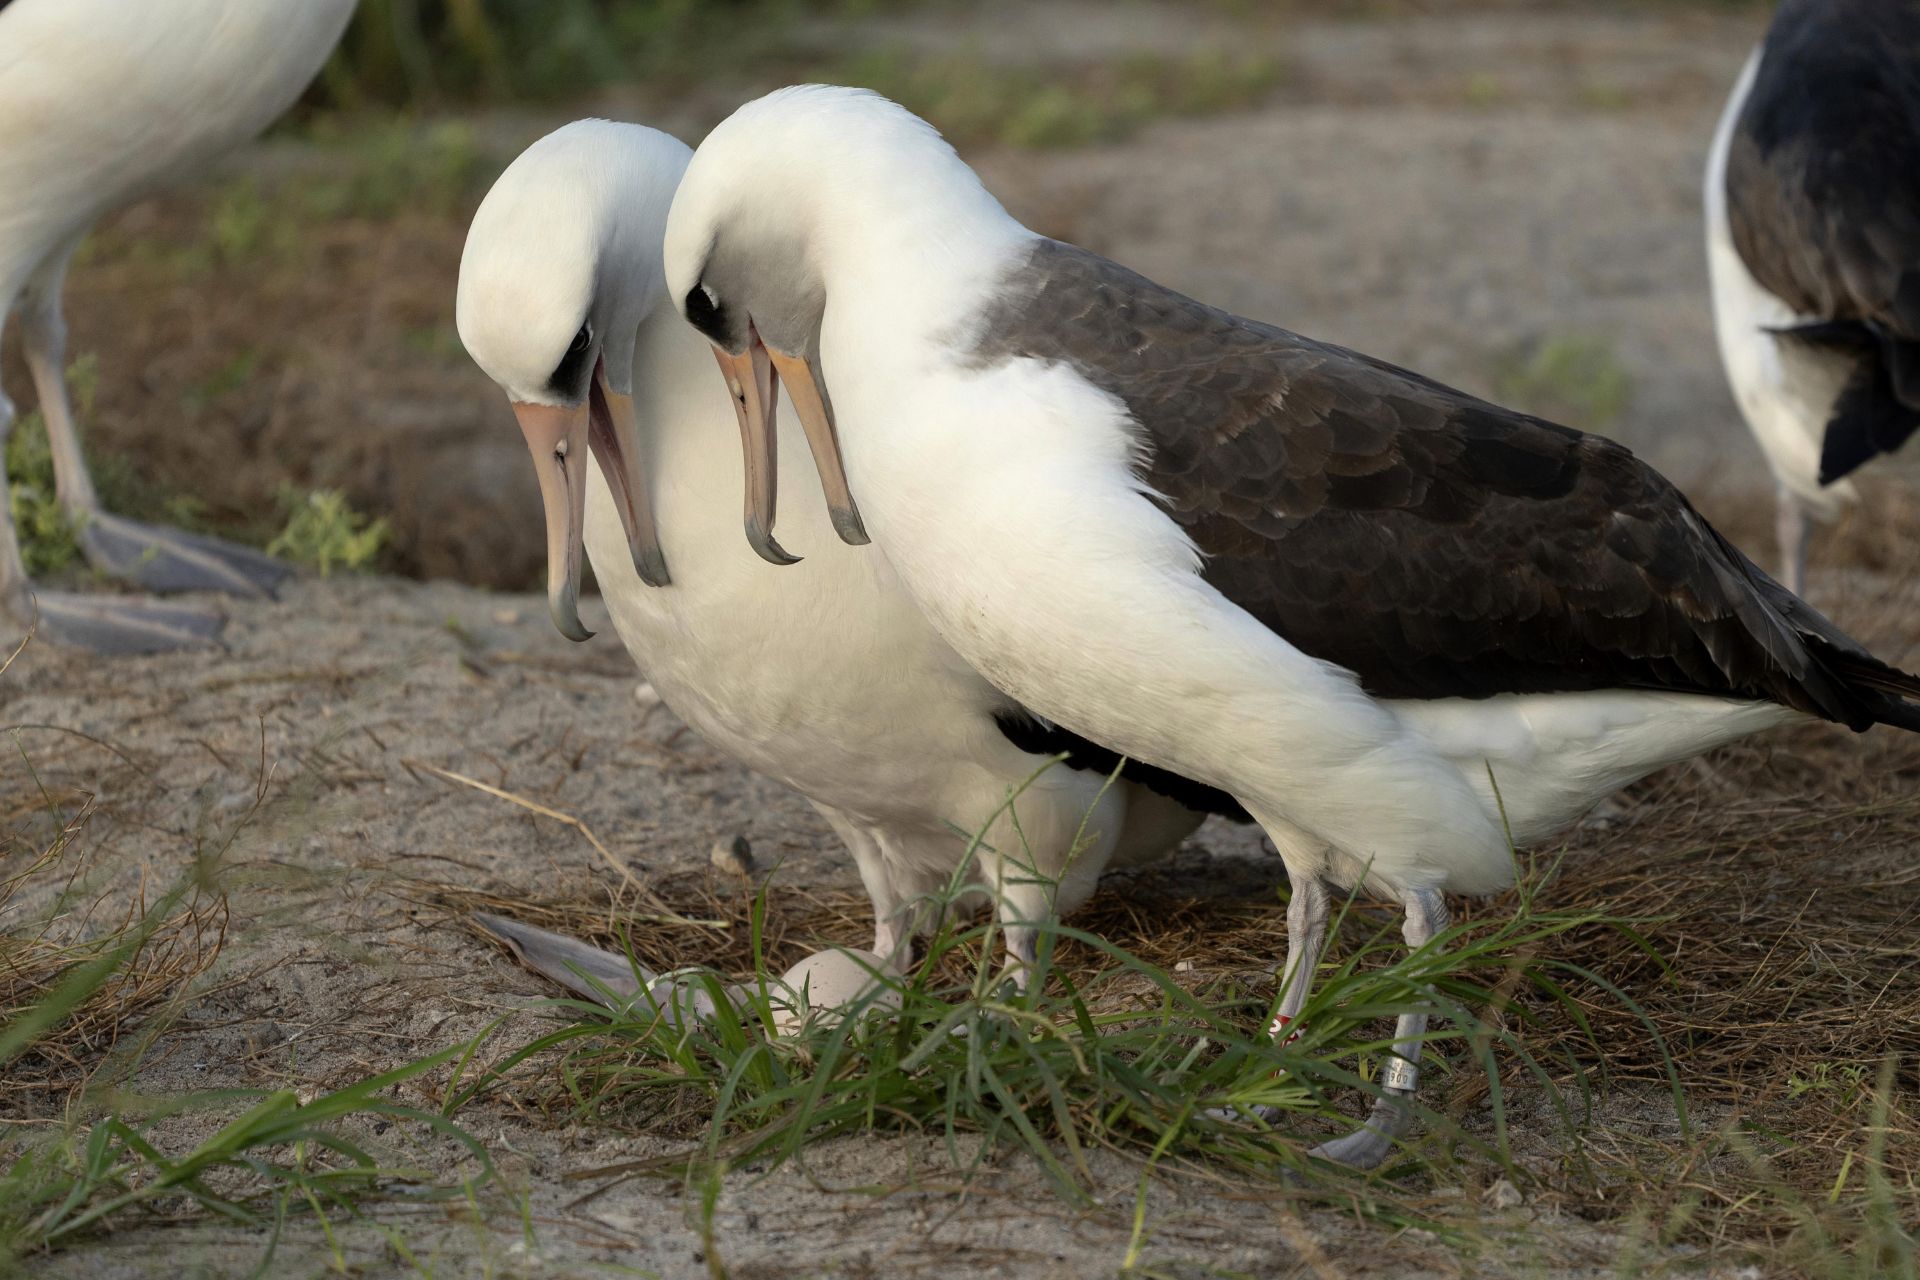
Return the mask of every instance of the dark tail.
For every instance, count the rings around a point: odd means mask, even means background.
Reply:
[[[1871,322],[1847,320],[1821,322],[1772,330],[1778,337],[1849,356],[1855,364],[1824,429],[1819,481],[1823,485],[1835,483],[1878,455],[1895,453],[1920,426],[1920,345]]]
[[[1883,724],[1920,733],[1920,677],[1900,670],[1864,652],[1833,647],[1821,637],[1809,636],[1809,649],[1822,664],[1844,683],[1873,723]]]
[[[1813,607],[1743,557],[1745,567],[1770,608],[1782,618],[1803,645],[1812,670],[1802,673],[1802,683],[1820,690],[1819,702],[1828,709],[1831,718],[1860,732],[1878,723],[1920,733],[1920,675],[1910,674],[1878,658]]]

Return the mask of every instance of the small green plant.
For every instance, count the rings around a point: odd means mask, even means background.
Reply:
[[[1462,88],[1462,96],[1468,105],[1479,108],[1495,107],[1507,98],[1507,92],[1498,77],[1489,72],[1476,72],[1468,76]]]
[[[113,1113],[14,1151],[0,1175],[0,1261],[54,1249],[142,1210],[189,1207],[237,1223],[267,1227],[291,1211],[352,1212],[391,1189],[403,1191],[408,1202],[463,1199],[493,1175],[487,1152],[475,1138],[440,1114],[390,1100],[386,1092],[448,1064],[463,1064],[476,1046],[461,1044],[303,1103],[292,1089],[224,1092],[174,1098],[137,1121]],[[341,1122],[362,1117],[404,1122],[462,1147],[478,1168],[474,1174],[451,1185],[418,1168],[391,1163]],[[150,1134],[156,1121],[194,1112],[229,1108],[251,1103],[208,1138],[172,1156]]]
[[[81,562],[82,552],[75,529],[57,501],[50,448],[44,422],[37,411],[21,415],[8,439],[5,459],[10,507],[27,573],[37,577],[61,572]]]
[[[324,578],[334,570],[360,571],[370,567],[389,542],[390,528],[384,517],[369,517],[355,510],[344,494],[336,490],[318,489],[304,492],[292,486],[282,486],[278,499],[286,524],[266,546],[267,553],[317,569]]]
[[[58,502],[51,447],[43,416],[37,411],[20,415],[6,443],[5,464],[9,505],[20,541],[22,558],[30,575],[38,576],[61,572],[76,565],[82,557],[77,531]],[[83,353],[68,366],[67,380],[77,419],[84,423],[92,414],[98,389],[98,359],[94,353]]]
[[[262,360],[261,351],[245,347],[211,375],[195,384],[184,393],[182,398],[186,407],[195,412],[202,411],[221,399],[243,388],[251,381]]]
[[[1603,430],[1621,417],[1632,398],[1632,379],[1618,361],[1611,344],[1602,339],[1582,336],[1557,336],[1540,343],[1530,353],[1508,357],[1496,375],[1496,390],[1501,400],[1525,412],[1586,430]]]
[[[833,0],[804,4],[799,0],[645,0],[373,0],[363,0],[348,32],[309,99],[322,107],[410,106],[480,98],[553,99],[578,96],[608,84],[641,81],[665,85],[697,83],[720,71],[732,73],[788,51],[788,36],[799,18],[870,11],[877,0]]]
[[[1790,1097],[1799,1098],[1809,1093],[1822,1092],[1834,1095],[1846,1105],[1850,1106],[1868,1096],[1866,1085],[1867,1069],[1859,1064],[1822,1061],[1813,1064],[1806,1074],[1795,1072],[1788,1075],[1788,1092]]]

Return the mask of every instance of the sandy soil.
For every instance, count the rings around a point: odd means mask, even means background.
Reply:
[[[158,1045],[134,1083],[145,1094],[233,1086],[327,1090],[477,1034],[505,1010],[528,1009],[554,993],[426,902],[435,883],[519,896],[588,900],[608,870],[577,832],[426,772],[429,765],[476,777],[581,819],[639,876],[703,868],[715,839],[745,833],[763,865],[781,861],[780,883],[853,888],[852,868],[810,809],[784,790],[733,767],[665,714],[638,715],[630,664],[610,641],[574,648],[550,633],[540,598],[380,580],[298,585],[281,604],[237,609],[229,654],[161,659],[104,673],[96,660],[30,649],[4,712],[42,785],[95,790],[102,804],[84,855],[122,888],[140,872],[168,881],[203,853],[221,847],[234,929],[209,982],[222,985]],[[719,1215],[726,1261],[736,1275],[1106,1275],[1126,1252],[1137,1169],[1114,1159],[1102,1162],[1103,1204],[1075,1211],[1011,1155],[964,1188],[936,1142],[897,1138],[836,1142],[766,1179],[736,1173]],[[600,1180],[574,1175],[671,1149],[667,1139],[617,1136],[484,1104],[461,1117],[498,1156],[508,1187],[483,1198],[484,1217],[402,1214],[410,1249],[441,1252],[443,1274],[587,1274],[613,1263],[673,1277],[706,1274],[688,1195],[674,1182],[627,1182],[581,1206],[572,1203]],[[1455,1253],[1430,1239],[1398,1240],[1324,1212],[1288,1209],[1271,1191],[1235,1197],[1210,1184],[1170,1180],[1152,1195],[1150,1257],[1261,1274],[1291,1274],[1323,1249],[1345,1275],[1460,1275]],[[35,1268],[47,1275],[148,1275],[159,1249],[193,1275],[245,1271],[259,1255],[259,1235],[204,1228],[120,1233]],[[1238,828],[1210,825],[1182,853],[1180,892],[1232,891],[1277,881],[1278,864]],[[1551,1245],[1526,1240],[1522,1213],[1482,1275],[1604,1263],[1618,1247],[1612,1236],[1559,1216]],[[374,1230],[348,1229],[343,1247],[363,1275],[402,1270]],[[399,1131],[364,1135],[383,1149],[436,1168],[458,1167],[447,1149]],[[310,1230],[293,1229],[279,1265],[317,1272],[327,1253]],[[550,1015],[525,1013],[497,1034],[501,1048],[530,1037]],[[1636,1125],[1661,1108],[1637,1092],[1616,1101]],[[532,1254],[521,1236],[522,1207],[535,1224]],[[190,1123],[162,1127],[178,1141],[203,1130]],[[253,813],[265,765],[267,805]],[[834,941],[861,943],[862,925]]]
[[[227,869],[234,933],[214,978],[231,980],[161,1043],[136,1082],[146,1092],[238,1084],[326,1089],[477,1033],[504,1010],[526,1010],[549,992],[422,902],[415,882],[451,882],[508,895],[584,893],[608,871],[579,834],[419,768],[450,768],[578,817],[639,875],[704,866],[714,840],[740,832],[793,883],[852,885],[852,869],[819,819],[800,800],[728,763],[663,713],[639,714],[632,666],[610,636],[577,648],[553,634],[539,598],[443,583],[303,581],[274,606],[236,606],[228,653],[109,663],[35,647],[0,683],[0,713],[42,782],[100,794],[90,852],[99,866],[171,876],[238,827]],[[1747,537],[1767,528],[1764,476],[1720,380],[1707,311],[1696,189],[1712,121],[1754,30],[1753,17],[1536,13],[1256,25],[1140,7],[1123,23],[1094,22],[1092,8],[1005,9],[980,22],[975,39],[1035,50],[1094,31],[1123,50],[1175,42],[1267,42],[1295,68],[1274,103],[1250,114],[1155,125],[1125,143],[1068,154],[986,151],[971,157],[1019,215],[1213,301],[1379,354],[1487,393],[1518,354],[1559,335],[1590,335],[1608,346],[1632,382],[1632,404],[1612,430],[1700,493],[1707,510]],[[458,216],[344,231],[327,249],[333,272],[283,271],[257,314],[226,304],[189,314],[194,280],[130,319],[118,307],[142,267],[111,255],[74,276],[75,340],[103,351],[96,439],[167,476],[195,478],[217,509],[248,510],[275,473],[346,486],[367,509],[396,512],[404,568],[500,585],[524,584],[539,562],[538,504],[504,405],[458,356],[427,358],[399,336],[450,322]],[[1110,1275],[1126,1251],[1137,1171],[1111,1162],[1099,1206],[1069,1210],[1012,1160],[961,1191],[933,1143],[892,1139],[836,1143],[763,1180],[737,1176],[720,1205],[725,1260],[734,1275]],[[661,1139],[617,1137],[486,1107],[465,1117],[495,1147],[513,1193],[477,1219],[436,1210],[407,1217],[408,1240],[440,1274],[709,1274],[688,1193],[671,1183],[628,1182],[582,1205],[572,1175],[664,1149]],[[1363,1228],[1335,1213],[1175,1180],[1152,1191],[1149,1254],[1174,1274],[1455,1276],[1611,1274],[1628,1240],[1546,1209],[1490,1217],[1485,1254],[1471,1259],[1427,1236]],[[260,1237],[205,1226],[126,1233],[52,1259],[44,1274],[106,1276],[243,1273],[257,1261]],[[190,429],[159,410],[221,363],[215,351],[284,330],[300,339],[271,338],[271,384],[195,410]],[[1243,832],[1210,824],[1181,856],[1199,886],[1275,878],[1279,867]],[[339,1245],[357,1275],[409,1270],[376,1232],[356,1228]],[[304,1228],[285,1241],[274,1275],[322,1272],[329,1246]],[[875,24],[876,43],[945,38],[951,18]],[[1608,1103],[1619,1119],[1658,1124],[1661,1103],[1627,1089]],[[516,117],[487,125],[505,155],[547,123]],[[191,204],[153,202],[118,225],[184,218]],[[1841,620],[1872,629],[1872,596],[1838,598]],[[669,105],[688,134],[714,110],[701,100]],[[172,365],[168,338],[196,314],[205,322]],[[503,1041],[548,1016],[521,1012]]]

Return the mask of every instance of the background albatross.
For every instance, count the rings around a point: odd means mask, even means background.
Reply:
[[[1787,0],[1731,94],[1710,154],[1705,191],[1709,258],[1718,340],[1732,390],[1777,479],[1779,553],[1788,587],[1803,590],[1807,513],[1830,519],[1859,496],[1846,477],[1876,456],[1897,450],[1920,425],[1920,3],[1915,0]]]
[[[0,326],[11,309],[19,312],[25,354],[49,437],[60,504],[93,568],[155,591],[214,590],[246,595],[268,595],[289,569],[258,552],[175,530],[138,525],[103,510],[87,470],[65,381],[65,328],[60,301],[68,262],[93,223],[106,212],[208,161],[261,130],[290,106],[320,69],[353,13],[354,0],[12,0],[0,3]],[[204,643],[217,634],[225,619],[202,608],[131,597],[34,591],[27,577],[9,512],[0,512],[0,617],[23,634],[37,613],[44,638],[104,652],[146,652]],[[0,390],[0,448],[12,425],[15,409]],[[0,452],[0,496],[8,492]]]
[[[1030,923],[1083,902],[1107,863],[1137,861],[1172,847],[1202,815],[1129,781],[1105,785],[1115,758],[1038,723],[964,664],[929,627],[884,560],[840,544],[819,494],[802,488],[785,507],[791,540],[805,560],[781,572],[755,558],[738,536],[738,418],[705,344],[668,306],[660,260],[669,202],[692,151],[666,134],[636,125],[581,120],[538,140],[504,172],[476,212],[461,262],[456,318],[464,346],[513,403],[540,475],[548,522],[550,600],[556,626],[573,639],[587,638],[576,608],[582,540],[620,637],[669,708],[725,753],[807,796],[852,850],[875,910],[875,953],[899,961],[915,900],[942,889],[966,853],[970,833],[988,829],[977,860],[1001,893],[1008,952],[1030,961],[1035,940]],[[1194,803],[1231,807],[1230,799],[1176,779],[1154,779]],[[1092,770],[1042,769],[1054,751],[1089,752]],[[579,956],[528,956],[564,983]],[[804,447],[789,408],[785,445]],[[772,399],[751,425],[771,429]]]
[[[767,361],[796,391],[841,531],[867,530],[934,627],[970,665],[1023,705],[1103,746],[1226,791],[1242,803],[1277,844],[1295,888],[1277,1028],[1299,1011],[1317,960],[1331,887],[1363,884],[1404,904],[1408,945],[1424,946],[1447,922],[1442,891],[1489,893],[1512,882],[1504,815],[1522,843],[1549,834],[1634,777],[1753,732],[1808,717],[1920,729],[1920,681],[1881,663],[1728,545],[1665,479],[1616,443],[1505,410],[1383,362],[1204,306],[1085,251],[1039,237],[1012,219],[929,125],[869,92],[807,85],[745,105],[702,143],[679,189],[667,228],[666,277],[674,301],[740,381]],[[1354,1165],[1376,1164],[1408,1122],[1426,1016],[1403,1016],[1370,1123],[1318,1151]]]

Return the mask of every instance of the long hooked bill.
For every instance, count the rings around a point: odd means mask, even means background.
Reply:
[[[731,395],[741,436],[745,479],[743,522],[747,539],[757,554],[772,564],[785,566],[801,559],[785,551],[774,538],[772,530],[776,514],[778,470],[776,425],[777,385],[766,349],[754,332],[746,351],[736,356],[715,345],[713,351]]]
[[[747,540],[761,557],[779,566],[794,563],[799,559],[786,552],[772,536],[776,511],[778,468],[776,421],[778,388],[784,375],[810,445],[835,528],[844,541],[858,545],[870,541],[849,491],[830,408],[809,361],[769,349],[751,327],[747,349],[736,356],[715,344],[714,354],[732,395],[741,434],[746,483],[744,521]]]
[[[534,461],[545,509],[548,547],[548,591],[550,614],[557,629],[571,640],[583,641],[592,637],[578,616],[588,455],[596,457],[610,488],[639,576],[652,586],[664,586],[669,580],[640,466],[630,402],[607,389],[598,368],[587,403],[575,406],[554,406],[517,402],[512,406]]]
[[[852,497],[844,468],[831,406],[813,361],[767,348],[777,381],[785,383],[804,429],[836,533],[849,545],[866,545],[870,540]]]

